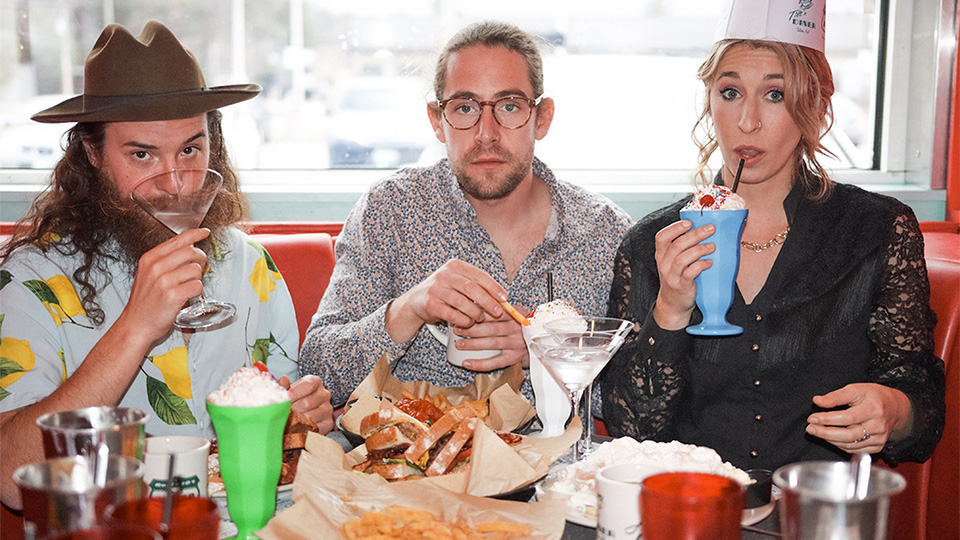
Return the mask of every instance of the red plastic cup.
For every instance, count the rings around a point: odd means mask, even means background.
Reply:
[[[159,533],[167,540],[219,540],[220,513],[215,502],[208,498],[176,495],[173,500],[169,531],[162,532],[162,523],[164,498],[160,497],[143,498],[124,502],[107,510],[106,523],[120,523],[144,526]]]
[[[723,476],[701,473],[674,472],[654,475],[646,478],[642,483],[640,499],[642,520],[642,537],[646,540],[741,540],[741,522],[744,499],[743,491],[739,483],[732,479]]]

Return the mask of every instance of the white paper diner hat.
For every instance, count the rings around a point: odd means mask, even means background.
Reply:
[[[728,0],[728,5],[722,13],[717,30],[715,41],[727,39],[746,39],[784,42],[804,46],[824,52],[825,30],[825,0]]]

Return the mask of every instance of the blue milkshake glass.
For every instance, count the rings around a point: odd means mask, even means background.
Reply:
[[[702,323],[686,327],[686,332],[695,335],[737,335],[743,332],[742,327],[728,323],[725,316],[732,304],[740,260],[740,243],[745,222],[748,213],[747,209],[733,210],[680,210],[681,219],[690,220],[696,228],[712,223],[716,229],[714,234],[699,243],[714,243],[716,248],[713,253],[702,257],[713,261],[712,266],[699,274],[695,279],[697,288],[696,303],[703,316]]]

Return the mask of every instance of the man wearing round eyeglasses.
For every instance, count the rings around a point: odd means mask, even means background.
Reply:
[[[464,28],[447,43],[438,60],[433,84],[437,101],[428,104],[428,116],[438,140],[445,144],[447,157],[433,166],[403,169],[372,186],[352,210],[338,239],[336,268],[301,350],[301,373],[320,374],[336,405],[344,403],[382,355],[387,355],[395,376],[405,381],[424,380],[447,387],[469,384],[477,373],[501,369],[516,363],[528,366],[527,349],[518,323],[505,313],[500,301],[511,301],[522,313],[548,300],[547,274],[552,275],[555,297],[568,300],[585,313],[606,314],[613,255],[630,221],[626,213],[606,198],[556,179],[548,167],[534,156],[535,142],[546,137],[553,119],[555,102],[544,94],[542,59],[534,37],[511,24],[484,21]],[[462,368],[447,363],[445,347],[429,333],[427,324],[450,324],[456,334],[469,338],[457,340],[457,349],[500,351],[490,358],[466,360]],[[528,379],[522,390],[532,398]]]

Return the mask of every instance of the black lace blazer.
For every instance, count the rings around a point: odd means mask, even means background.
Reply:
[[[648,215],[627,232],[616,257],[609,315],[634,320],[640,324],[601,375],[604,419],[612,435],[667,441],[674,439],[715,448],[723,458],[742,468],[770,468],[801,460],[847,458],[841,450],[805,433],[806,419],[815,410],[811,398],[854,382],[875,382],[901,390],[912,400],[912,430],[904,440],[889,441],[881,456],[890,463],[928,459],[941,435],[944,421],[944,363],[932,353],[935,315],[929,307],[929,286],[923,254],[923,239],[912,209],[892,198],[838,183],[829,199],[815,204],[803,198],[800,188],[795,188],[784,203],[791,230],[761,291],[749,306],[738,291],[727,320],[745,328],[742,336],[700,337],[659,329],[650,314],[659,288],[654,239],[659,229],[679,219],[679,210],[690,197]]]

